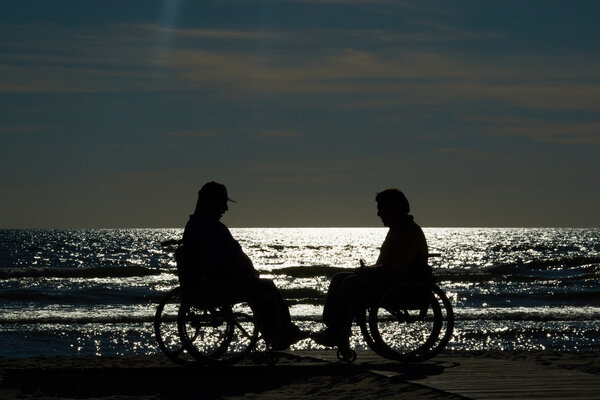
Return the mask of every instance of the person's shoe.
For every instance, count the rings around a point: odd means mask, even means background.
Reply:
[[[335,347],[340,344],[340,340],[339,336],[330,329],[328,327],[327,329],[317,332],[311,334],[311,339],[318,344],[328,347]]]

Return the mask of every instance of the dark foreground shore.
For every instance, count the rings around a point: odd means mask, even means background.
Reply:
[[[0,399],[43,399],[66,398],[106,399],[394,399],[494,399],[537,398],[600,399],[600,355],[596,353],[560,352],[483,352],[446,352],[429,361],[415,364],[402,364],[383,359],[369,351],[359,352],[357,361],[352,364],[337,362],[334,351],[291,352],[282,355],[277,365],[256,365],[250,362],[243,362],[234,366],[185,368],[175,365],[162,356],[137,356],[62,358],[34,358],[14,360],[0,360]]]

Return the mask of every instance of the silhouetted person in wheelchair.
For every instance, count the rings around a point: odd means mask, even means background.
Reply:
[[[428,247],[422,230],[414,221],[410,211],[409,203],[404,194],[398,189],[387,189],[377,194],[376,198],[378,215],[389,230],[381,248],[376,265],[366,266],[361,259],[361,267],[351,272],[344,272],[334,275],[329,287],[323,311],[323,321],[328,328],[311,335],[312,339],[321,345],[347,347],[353,318],[366,308],[374,297],[393,285],[405,281],[421,280],[429,282],[432,278],[431,268],[428,264]]]
[[[180,283],[184,292],[191,293],[199,289],[203,282],[214,282],[231,284],[245,294],[254,310],[257,326],[266,341],[272,345],[274,350],[282,350],[301,339],[308,337],[308,333],[302,331],[292,322],[288,308],[277,288],[271,280],[261,279],[251,260],[243,251],[240,245],[232,236],[229,229],[219,220],[228,209],[228,194],[225,186],[215,182],[208,182],[200,189],[194,214],[190,216],[183,233],[183,244],[178,259],[178,270]]]

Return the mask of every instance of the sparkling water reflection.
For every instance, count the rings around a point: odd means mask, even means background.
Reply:
[[[181,237],[181,229],[127,229],[123,230],[0,230],[0,357],[19,357],[37,355],[155,353],[157,348],[152,331],[152,319],[161,296],[177,284],[173,255],[159,246],[161,241]],[[454,304],[456,316],[455,334],[448,347],[458,349],[566,349],[597,350],[600,332],[600,229],[425,228],[431,251],[442,255],[431,260],[440,285]],[[263,275],[274,280],[290,303],[292,316],[305,330],[321,329],[320,312],[330,277],[340,269],[356,267],[359,259],[374,262],[386,232],[384,228],[254,228],[231,230]],[[309,349],[317,346],[308,339],[294,346]],[[353,338],[354,345],[361,349],[366,346],[358,333]]]

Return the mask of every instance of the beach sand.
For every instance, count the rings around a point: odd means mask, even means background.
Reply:
[[[597,353],[559,352],[505,352],[499,351],[445,352],[424,363],[406,364],[386,360],[369,351],[359,352],[356,362],[352,364],[337,362],[334,350],[290,352],[283,354],[276,365],[256,365],[248,360],[234,366],[185,368],[174,364],[161,355],[69,358],[33,358],[13,360],[0,360],[0,399],[44,399],[67,398],[108,399],[295,399],[303,400],[324,399],[514,399],[518,398],[539,399],[557,398],[600,399],[600,357]]]

